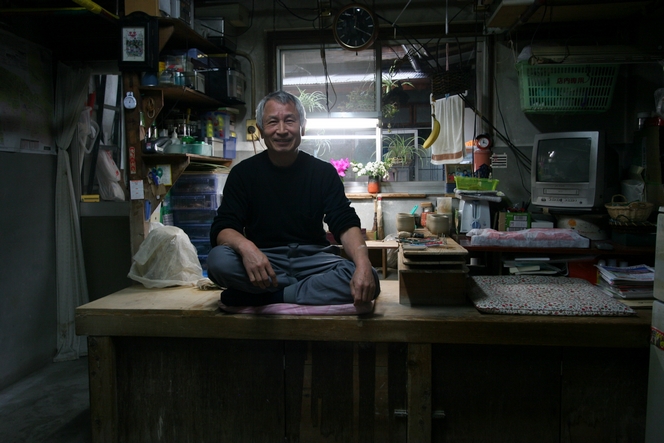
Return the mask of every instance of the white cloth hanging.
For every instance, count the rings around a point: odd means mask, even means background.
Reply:
[[[57,304],[57,353],[53,361],[74,360],[87,353],[87,343],[85,337],[75,335],[75,308],[88,302],[88,294],[76,197],[74,191],[68,148],[75,143],[78,151],[78,141],[74,136],[84,106],[91,69],[87,68],[75,70],[59,62],[56,81],[55,110],[56,144],[58,148],[58,157],[56,181],[55,228],[56,238]]]
[[[431,163],[436,165],[445,164],[453,164],[458,163],[463,159],[464,153],[464,100],[456,94],[436,100],[434,103],[434,114],[440,125],[440,132],[438,137],[431,146]]]

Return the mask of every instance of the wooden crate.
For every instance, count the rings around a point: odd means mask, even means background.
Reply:
[[[447,239],[447,245],[438,247],[429,247],[425,249],[410,249],[402,244],[399,250],[399,262],[398,266],[399,282],[399,303],[406,305],[461,305],[466,303],[468,275],[469,270],[466,265],[467,250],[459,245],[451,239]]]

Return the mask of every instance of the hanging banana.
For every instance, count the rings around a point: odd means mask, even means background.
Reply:
[[[427,149],[432,146],[432,145],[438,137],[440,132],[440,124],[438,120],[436,119],[435,114],[432,114],[433,122],[432,126],[432,130],[428,138],[424,141],[423,145],[422,145],[424,149]]]

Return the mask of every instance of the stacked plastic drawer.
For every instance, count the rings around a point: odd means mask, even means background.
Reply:
[[[173,224],[183,230],[189,237],[197,252],[199,260],[203,269],[203,274],[207,277],[207,257],[211,247],[209,236],[211,225],[216,214],[217,209],[221,202],[223,186],[225,182],[226,174],[208,173],[188,173],[182,175],[173,186],[169,193],[169,204],[173,219]]]

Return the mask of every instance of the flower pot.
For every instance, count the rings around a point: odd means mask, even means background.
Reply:
[[[380,187],[380,181],[378,178],[374,177],[369,177],[368,184],[368,192],[373,194],[375,193],[379,193],[381,188]]]
[[[413,214],[407,213],[398,213],[396,219],[396,223],[397,231],[403,231],[411,233],[415,231],[415,219]]]
[[[426,221],[426,227],[433,235],[438,236],[442,234],[447,235],[449,234],[450,227],[450,223],[449,218],[446,214],[441,214],[432,212],[427,214]]]

